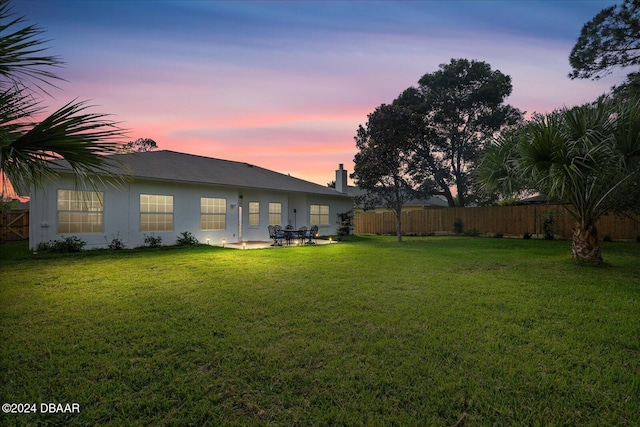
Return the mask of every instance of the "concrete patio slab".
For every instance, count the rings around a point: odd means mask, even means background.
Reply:
[[[225,246],[227,248],[240,249],[256,249],[279,248],[293,247],[308,246],[315,246],[313,245],[296,245],[292,243],[291,245],[287,245],[284,242],[282,246],[271,246],[273,243],[273,241],[245,241],[247,242],[230,243],[226,243]],[[321,239],[317,239],[315,245],[335,244],[337,241],[332,241]]]

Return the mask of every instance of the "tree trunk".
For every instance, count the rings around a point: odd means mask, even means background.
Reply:
[[[456,207],[455,202],[452,194],[449,188],[442,185],[440,186],[444,189],[443,190],[441,194],[442,195],[446,198],[449,207]]]
[[[402,242],[402,227],[401,222],[402,214],[401,207],[398,211],[398,209],[394,211],[394,212],[396,216],[396,228],[397,240],[398,242]]]
[[[596,264],[602,263],[601,249],[599,243],[597,229],[593,224],[589,223],[585,225],[576,224],[576,227],[573,231],[572,256],[577,260],[586,261]]]
[[[465,195],[466,191],[465,191],[463,183],[460,181],[464,178],[459,177],[457,173],[456,175],[456,186],[458,202],[458,206],[461,207],[465,207],[466,205],[466,199]]]

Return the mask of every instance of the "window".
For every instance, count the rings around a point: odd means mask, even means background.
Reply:
[[[254,226],[256,227],[260,225],[260,203],[258,202],[249,202],[249,226]]]
[[[154,195],[140,194],[140,223],[142,232],[161,231],[173,231],[173,196],[159,195]]]
[[[102,192],[67,190],[57,190],[58,234],[69,233],[99,233],[103,232],[103,206],[104,196]]]
[[[329,205],[310,205],[310,225],[329,225]]]
[[[222,198],[201,198],[201,230],[222,230],[226,229],[226,199]]]
[[[269,224],[272,225],[281,225],[282,223],[282,204],[280,203],[269,203]]]

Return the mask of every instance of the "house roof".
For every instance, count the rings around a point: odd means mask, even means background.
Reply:
[[[206,157],[167,150],[159,150],[110,156],[114,161],[118,162],[124,175],[132,178],[207,184],[259,189],[309,193],[335,196],[352,197],[347,194],[340,193],[334,189],[260,167],[246,163]],[[59,162],[59,170],[71,170],[66,162]]]
[[[549,198],[547,195],[540,193],[533,196],[528,197],[520,200],[515,204],[519,205],[542,204],[567,204],[568,202],[561,200]]]

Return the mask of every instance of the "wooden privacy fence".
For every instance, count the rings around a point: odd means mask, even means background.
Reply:
[[[19,210],[0,210],[0,242],[9,241],[24,240],[29,238],[29,209],[21,209]]]
[[[545,233],[544,227],[545,219],[556,238],[571,239],[575,221],[561,205],[524,205],[520,206],[503,206],[454,208],[431,208],[402,212],[402,234],[454,234],[461,229],[463,232],[476,231],[483,235],[493,236],[501,233],[504,237],[523,237],[526,232],[537,238],[543,238]],[[600,238],[610,238],[614,240],[635,240],[640,234],[639,217],[632,219],[608,215],[600,218],[596,225]],[[396,234],[396,215],[391,211],[382,213],[356,213],[354,217],[354,234]],[[456,230],[456,222],[460,227]]]

